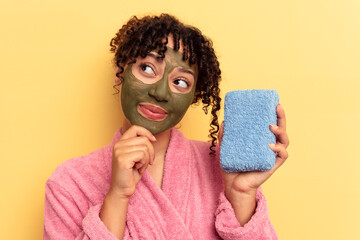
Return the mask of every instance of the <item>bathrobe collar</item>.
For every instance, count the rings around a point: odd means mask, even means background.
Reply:
[[[192,155],[191,154],[191,146],[189,140],[185,138],[181,132],[175,129],[172,129],[168,148],[165,157],[164,173],[162,186],[161,190],[149,173],[145,171],[130,200],[127,213],[127,224],[129,232],[131,236],[136,236],[141,239],[193,239],[191,234],[188,229],[186,211],[189,197],[190,185]]]

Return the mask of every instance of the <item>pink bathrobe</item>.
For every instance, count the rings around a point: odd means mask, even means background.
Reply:
[[[170,142],[166,155],[162,188],[161,190],[146,170],[129,202],[124,239],[154,239],[158,240],[169,239],[189,240],[232,239],[250,240],[259,239],[277,239],[277,236],[269,219],[267,206],[265,198],[260,189],[256,197],[257,203],[256,212],[245,226],[241,227],[236,218],[231,205],[223,193],[223,186],[218,157],[210,157],[209,152],[209,143],[186,139],[180,131],[172,129]],[[74,239],[113,240],[117,239],[106,227],[98,216],[111,181],[111,172],[112,150],[114,143],[122,136],[118,129],[111,144],[87,155],[68,160],[59,166],[48,180],[46,185],[44,229],[44,239]],[[218,154],[220,149],[216,149]]]

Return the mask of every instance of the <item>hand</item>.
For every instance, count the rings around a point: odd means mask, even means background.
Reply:
[[[271,169],[267,171],[240,172],[238,173],[230,173],[223,171],[222,172],[223,177],[225,185],[225,194],[227,198],[231,201],[236,198],[239,194],[251,196],[255,197],[256,192],[259,187],[282,165],[288,157],[288,153],[286,149],[289,144],[289,140],[286,131],[286,119],[284,110],[280,104],[276,108],[277,114],[277,126],[273,125],[270,126],[270,130],[276,135],[276,144],[270,145],[269,143],[269,147],[276,153],[276,157],[275,166]],[[219,134],[220,145],[223,133],[223,127],[222,125]]]
[[[112,173],[111,184],[109,192],[110,194],[114,194],[119,197],[125,199],[129,199],[134,192],[137,185],[148,166],[153,164],[155,156],[153,145],[150,143],[156,141],[155,137],[146,129],[142,127],[133,125],[126,131],[118,141],[114,144],[112,158]]]

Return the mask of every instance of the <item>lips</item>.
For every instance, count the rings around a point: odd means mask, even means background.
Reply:
[[[157,121],[161,121],[165,119],[168,115],[168,112],[162,108],[153,104],[149,103],[139,103],[137,107],[139,114],[146,118],[150,120]]]

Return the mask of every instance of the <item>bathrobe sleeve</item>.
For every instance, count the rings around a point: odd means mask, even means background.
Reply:
[[[256,200],[257,206],[254,214],[249,221],[249,222],[242,227],[237,220],[233,209],[230,202],[226,198],[224,192],[220,193],[219,201],[219,205],[215,213],[216,217],[215,224],[216,229],[221,238],[225,240],[268,240],[274,240],[279,239],[270,221],[268,211],[267,205],[265,197],[262,192],[260,187],[256,195]]]
[[[90,207],[84,217],[77,204],[69,193],[65,189],[55,182],[48,180],[46,186],[44,217],[44,232],[43,239],[71,239],[86,240],[90,239],[99,240],[119,240],[110,232],[109,232],[99,217],[99,213],[102,206],[102,203]]]

